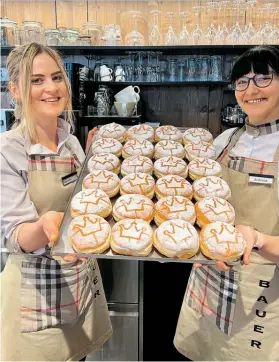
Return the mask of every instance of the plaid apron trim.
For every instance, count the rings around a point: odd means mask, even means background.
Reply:
[[[31,155],[29,156],[28,165],[28,169],[31,171],[44,171],[65,172],[73,172],[75,169],[74,165],[75,161],[73,157],[63,157],[51,156],[35,155]]]
[[[45,258],[36,258],[36,260],[22,261],[21,272],[21,331],[28,332],[41,330],[63,324],[74,324],[80,309],[80,299],[82,292],[81,283],[85,283],[89,281],[86,265],[82,264],[78,264],[74,266],[66,265],[62,265],[56,260]]]
[[[209,267],[202,267],[198,269],[192,270],[187,289],[185,302],[186,301],[187,305],[208,319],[227,335],[231,334],[234,312],[235,310],[236,298],[238,287],[237,283],[238,281],[238,274],[232,271],[226,272],[220,272],[213,267],[207,266]]]

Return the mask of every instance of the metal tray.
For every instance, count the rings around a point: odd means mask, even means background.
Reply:
[[[75,186],[73,193],[68,203],[60,228],[60,237],[51,250],[51,256],[64,256],[67,254],[74,254],[80,257],[111,259],[131,260],[142,261],[155,261],[163,263],[168,262],[191,263],[200,263],[210,265],[215,265],[215,261],[205,257],[200,251],[194,257],[187,259],[169,258],[161,254],[154,248],[148,256],[142,257],[128,256],[117,254],[109,248],[105,253],[99,254],[76,253],[70,245],[67,235],[69,225],[72,219],[70,211],[71,200],[75,194],[82,190],[82,182],[84,178],[89,172],[87,167],[88,161],[92,155],[91,147],[87,154],[86,158]],[[108,221],[111,227],[115,224],[115,222],[111,214],[106,220]],[[117,195],[117,196],[111,199],[112,205],[115,203],[120,194]],[[157,226],[153,221],[151,225],[155,231]],[[238,265],[240,261],[234,262],[228,265]],[[186,128],[178,128],[183,132],[185,132]],[[97,133],[92,142],[93,143],[97,137]],[[156,202],[156,198],[154,197],[153,201]],[[199,231],[199,229],[196,225],[197,231]],[[120,180],[122,176],[119,174]]]

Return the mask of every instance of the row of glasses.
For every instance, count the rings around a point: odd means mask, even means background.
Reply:
[[[175,58],[162,58],[162,53],[160,52],[146,51],[148,52],[140,51],[136,52],[129,52],[127,59],[120,59],[111,66],[115,75],[120,68],[126,76],[120,81],[137,82],[173,82],[196,81],[223,81],[223,64],[222,57],[217,55],[211,56],[204,56],[196,57],[190,56],[177,59]],[[92,80],[97,82],[101,79],[95,76],[99,74],[100,66],[104,64],[100,59],[96,61],[94,69],[92,73]]]

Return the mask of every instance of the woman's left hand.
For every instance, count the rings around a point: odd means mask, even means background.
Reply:
[[[93,129],[88,132],[88,135],[86,145],[85,153],[87,154],[87,152],[88,152],[92,142],[92,140],[94,136],[97,131],[97,129],[95,126]]]

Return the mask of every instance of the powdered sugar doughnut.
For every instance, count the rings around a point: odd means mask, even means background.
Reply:
[[[137,256],[147,256],[151,252],[153,244],[153,231],[149,224],[145,221],[140,219],[125,219],[118,222],[113,226],[112,231],[111,246],[112,250],[119,254]]]
[[[97,140],[92,144],[92,154],[101,153],[111,153],[119,157],[121,156],[122,149],[122,145],[118,140],[111,138],[101,138]]]
[[[190,161],[191,161],[197,157],[202,157],[206,158],[215,159],[216,157],[216,152],[212,144],[205,142],[201,141],[199,142],[191,142],[186,144],[185,146],[186,154],[186,158]]]
[[[128,175],[126,174],[137,173],[141,172],[146,173],[152,175],[153,169],[153,163],[148,157],[142,156],[131,156],[126,159],[122,162],[121,169],[121,174],[124,176]]]
[[[112,210],[112,206],[109,198],[105,192],[99,189],[97,190],[92,190],[89,189],[78,192],[71,201],[71,213],[72,219],[80,215],[89,214],[95,214],[105,218],[110,214]]]
[[[180,158],[184,158],[185,154],[185,150],[182,145],[178,142],[169,140],[165,140],[157,143],[155,147],[155,151],[154,158],[157,159],[164,157],[171,156],[179,157]]]
[[[112,172],[104,170],[95,170],[97,171],[93,171],[87,175],[84,179],[82,183],[82,189],[100,189],[104,191],[109,197],[112,197],[116,195],[119,191],[120,185],[120,181],[117,175]]]
[[[168,196],[183,196],[189,198],[187,199],[192,199],[193,195],[193,189],[191,184],[186,180],[182,177],[177,175],[168,175],[158,179],[155,187],[155,191],[157,199]]]
[[[128,194],[141,194],[148,197],[152,199],[154,195],[155,184],[155,180],[154,179],[151,175],[144,173],[134,173],[126,175],[124,178],[121,179],[120,184],[120,191],[121,195]]]
[[[172,156],[168,157],[164,157],[157,160],[154,164],[154,173],[158,179],[159,178],[168,175],[178,175],[186,178],[188,173],[188,170],[186,162],[180,158],[174,157],[175,156]]]
[[[202,199],[195,204],[196,213],[197,217],[197,223],[201,228],[205,225],[213,222],[220,221],[226,222],[233,225],[235,220],[235,212],[233,206],[227,201],[218,197],[214,197],[210,198],[206,198]]]
[[[113,172],[117,174],[120,172],[120,161],[118,157],[113,154],[107,153],[97,153],[99,154],[95,154],[89,159],[88,164],[88,168],[90,172],[94,171],[95,170],[107,170]]]
[[[196,219],[196,216],[194,204],[188,199],[184,197],[180,196],[169,196],[160,199],[155,205],[155,213],[154,220],[157,225],[159,225],[167,220],[176,219],[182,219],[194,224]]]
[[[189,177],[193,180],[199,179],[199,178],[207,176],[214,176],[221,177],[222,172],[221,165],[217,162],[211,159],[203,158],[195,158],[195,159],[191,161],[188,165]]]
[[[169,140],[178,141],[176,142],[182,143],[182,138],[183,136],[180,130],[177,128],[171,125],[165,125],[167,126],[162,126],[157,128],[155,131],[155,141],[158,142],[164,140]]]
[[[124,142],[125,138],[126,129],[121,125],[113,122],[114,123],[111,123],[101,126],[98,132],[98,138],[112,138],[117,140],[122,143]]]
[[[183,135],[183,140],[185,145],[190,142],[198,142],[202,141],[210,143],[214,142],[213,141],[213,137],[211,133],[205,129],[201,128],[190,128],[185,131]]]
[[[153,144],[149,141],[145,140],[141,140],[133,139],[126,142],[122,150],[122,156],[123,158],[127,158],[131,156],[135,156],[140,155],[150,158],[152,158],[154,153],[154,148]]]
[[[153,218],[154,212],[154,205],[152,201],[147,197],[143,195],[137,194],[127,194],[118,198],[115,203],[113,207],[113,218],[117,221],[127,218],[134,219],[142,219],[150,223]]]
[[[71,222],[69,226],[68,233],[68,237],[73,249],[78,253],[102,253],[109,248],[110,244],[111,230],[110,226],[107,221],[98,215],[89,214],[76,217]]]
[[[232,262],[238,260],[242,256],[244,252],[246,247],[246,243],[243,236],[236,228],[231,225],[227,223],[218,221],[210,224],[205,225],[202,229],[200,233],[200,247],[203,254],[211,259],[216,260],[221,260],[225,262]]]
[[[197,180],[193,182],[194,198],[198,201],[203,198],[208,197],[219,197],[224,199],[227,200],[231,197],[231,191],[229,185],[222,179],[218,177],[214,176],[208,176]]]
[[[139,124],[141,125],[136,125],[128,129],[126,133],[126,138],[128,139],[147,140],[151,142],[155,141],[154,140],[154,131],[153,127],[150,126],[145,124]]]
[[[199,237],[197,232],[195,228],[188,222],[184,220],[180,219],[175,219],[173,220],[165,221],[158,227],[154,234],[154,245],[157,250],[162,254],[168,257],[175,258],[187,259],[192,257],[198,252],[199,248]]]

